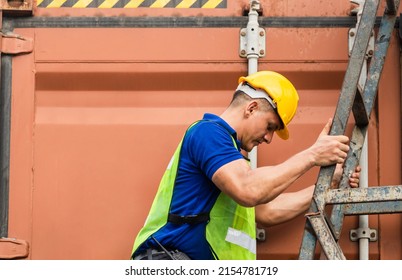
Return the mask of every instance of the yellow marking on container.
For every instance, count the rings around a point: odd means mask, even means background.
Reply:
[[[71,7],[75,8],[85,8],[94,0],[80,0]]]
[[[106,0],[97,8],[111,8],[120,0]]]
[[[222,1],[223,0],[209,0],[209,1],[205,3],[202,7],[203,8],[210,8],[212,9],[217,7]]]
[[[171,1],[169,0],[158,0],[154,2],[150,7],[151,8],[162,8]]]
[[[138,5],[141,5],[144,0],[132,0],[128,2],[124,7],[125,8],[136,8],[140,6]]]
[[[226,9],[226,1],[222,0],[177,0],[174,1],[174,8],[171,0],[155,0],[151,1],[139,0],[97,0],[96,2],[92,2],[95,0],[45,0],[37,0],[37,7],[40,8],[103,8],[101,9],[110,8],[116,8],[120,7],[123,2],[128,4],[125,4],[124,8],[171,8],[188,9],[194,8],[213,9],[225,6]],[[201,3],[204,3],[201,8],[200,5]],[[115,6],[121,4],[117,7]]]
[[[176,7],[177,8],[189,8],[198,0],[183,0],[183,1],[179,3]]]
[[[58,8],[62,6],[67,0],[55,0],[53,1],[46,7],[51,8]]]

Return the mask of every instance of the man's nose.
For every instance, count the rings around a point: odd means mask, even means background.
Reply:
[[[272,140],[273,136],[273,132],[269,132],[265,134],[263,138],[264,138],[264,140],[268,145]]]

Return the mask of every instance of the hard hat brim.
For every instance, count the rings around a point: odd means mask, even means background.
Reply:
[[[281,138],[281,139],[286,140],[289,138],[289,132],[286,126],[285,128],[280,130],[276,130],[277,135]]]

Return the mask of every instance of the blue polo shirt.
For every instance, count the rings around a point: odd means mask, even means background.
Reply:
[[[217,170],[224,165],[235,160],[243,159],[243,155],[240,152],[240,143],[237,139],[237,147],[234,147],[231,135],[236,139],[238,138],[233,128],[218,116],[212,114],[206,113],[201,121],[196,124],[188,130],[183,140],[175,187],[174,188],[171,206],[171,213],[179,215],[193,215],[210,211],[221,191],[212,183],[212,177]],[[153,235],[164,247],[171,249],[177,249],[187,254],[190,258],[204,260],[213,258],[205,237],[205,230],[206,222],[195,225],[186,224],[180,225],[168,223]],[[158,248],[157,244],[150,238],[137,250],[140,252],[150,247]]]

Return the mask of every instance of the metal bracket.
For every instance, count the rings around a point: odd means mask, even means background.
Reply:
[[[29,253],[29,245],[27,241],[13,238],[0,238],[0,259],[15,259],[24,258],[28,257]]]
[[[366,52],[366,58],[372,57],[372,56],[374,52],[375,39],[374,34],[375,36],[374,31],[373,31],[369,40],[369,43]],[[352,50],[356,35],[357,28],[350,28],[349,31],[349,41],[348,39],[349,54],[349,56]]]
[[[377,230],[368,228],[357,228],[359,229],[350,230],[350,240],[354,242],[364,238],[367,239],[369,239],[369,241],[374,242],[378,240]]]
[[[349,55],[350,55],[356,36],[357,29],[360,23],[361,18],[364,6],[365,0],[352,0],[349,2],[351,2],[358,5],[358,7],[352,10],[350,14],[356,15],[357,19],[357,20],[356,24],[354,28],[349,29],[349,41],[348,39],[349,47]],[[366,52],[366,58],[371,57],[373,56],[374,50],[375,41],[374,34],[375,36],[374,31],[372,31],[368,46]]]
[[[260,57],[264,57],[266,52],[265,49],[265,29],[259,27],[255,29],[251,28],[242,28],[240,32],[240,51],[239,53],[240,57],[246,57],[251,54],[259,55],[257,56]],[[250,40],[250,36],[251,37],[257,38],[257,42],[252,43],[252,40]]]
[[[2,10],[4,14],[4,15],[21,16],[29,16],[33,14],[33,0],[0,0],[0,10]]]
[[[249,14],[249,18],[246,29],[245,27],[240,30],[240,42],[239,53],[240,57],[264,57],[266,52],[265,49],[265,30],[259,26],[258,19],[258,12],[260,9],[260,5],[259,1],[251,1]]]
[[[5,34],[1,32],[0,33],[2,42],[1,43],[1,53],[7,54],[11,54],[15,55],[19,54],[30,53],[33,51],[33,39],[31,38],[26,38],[17,34],[13,33],[9,33]]]

